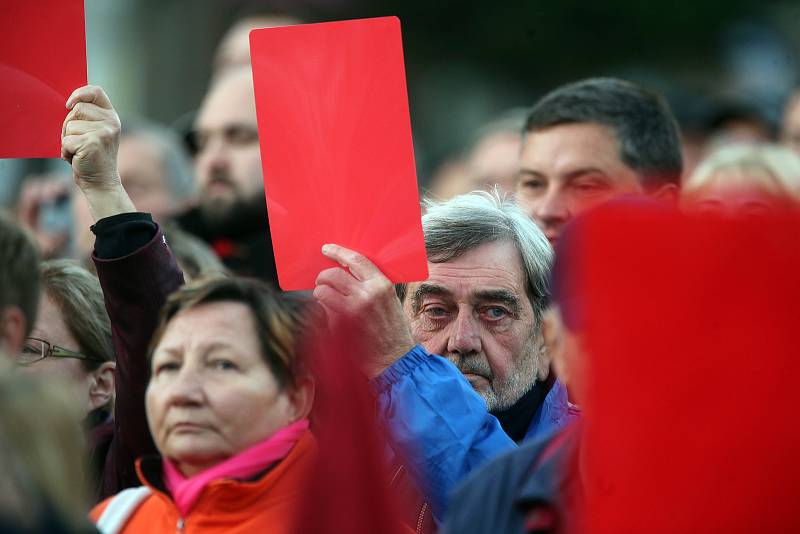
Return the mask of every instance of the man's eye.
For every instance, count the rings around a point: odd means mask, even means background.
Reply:
[[[574,183],[573,186],[577,191],[584,193],[590,193],[599,192],[607,189],[607,185],[605,182],[596,180],[582,180]]]
[[[508,316],[509,312],[505,309],[501,307],[495,306],[491,306],[485,308],[483,312],[486,317],[491,320],[499,320],[504,318]]]
[[[538,179],[528,179],[521,182],[522,187],[526,189],[535,190],[541,189],[545,187],[545,181]]]
[[[232,144],[241,145],[249,144],[258,140],[258,134],[256,129],[241,127],[233,127],[225,131],[226,140]]]
[[[195,154],[200,152],[204,150],[208,142],[208,132],[192,131],[188,136],[188,141],[190,146],[192,150]]]
[[[429,306],[424,309],[423,312],[430,317],[437,318],[444,317],[446,314],[446,309],[440,306]]]

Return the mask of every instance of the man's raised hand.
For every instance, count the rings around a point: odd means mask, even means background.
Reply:
[[[322,247],[322,254],[343,266],[326,269],[317,276],[314,296],[327,312],[333,327],[340,318],[351,321],[361,337],[360,341],[364,350],[364,369],[370,377],[375,376],[388,367],[412,348],[414,343],[409,326],[392,283],[370,260],[355,251],[337,245],[329,244]]]

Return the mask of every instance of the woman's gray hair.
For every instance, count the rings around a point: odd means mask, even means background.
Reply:
[[[70,333],[78,343],[80,352],[96,360],[115,361],[110,321],[105,307],[102,289],[97,277],[74,261],[61,259],[42,262],[40,269],[40,279],[43,292],[52,299],[60,311]],[[81,360],[85,368],[90,371],[98,368],[101,362],[95,361]]]
[[[543,233],[529,217],[510,199],[506,197],[495,187],[491,192],[477,191],[457,196],[444,202],[425,200],[424,205],[426,211],[422,219],[422,224],[428,261],[432,263],[442,263],[450,261],[485,243],[505,241],[513,243],[520,255],[524,272],[526,288],[538,325],[541,324],[541,316],[548,303],[548,285],[549,272],[553,259],[553,250]],[[401,300],[405,297],[405,285],[397,289]]]

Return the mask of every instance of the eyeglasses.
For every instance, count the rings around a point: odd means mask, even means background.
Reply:
[[[26,338],[20,355],[17,363],[26,366],[42,360],[48,357],[65,358],[71,358],[96,362],[101,362],[104,360],[97,358],[88,356],[54,345],[42,339],[30,337]]]

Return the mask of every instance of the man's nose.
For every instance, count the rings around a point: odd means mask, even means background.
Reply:
[[[464,311],[459,311],[458,315],[452,323],[450,335],[448,339],[448,352],[454,354],[462,354],[476,353],[482,350],[478,321],[470,312]]]
[[[569,218],[569,211],[564,192],[556,188],[550,188],[543,197],[541,197],[532,210],[532,215],[536,221],[545,224],[556,224],[566,222]]]
[[[230,146],[224,139],[222,135],[213,135],[197,156],[197,161],[200,166],[205,168],[210,171],[216,172],[225,169],[229,166],[230,158]]]

